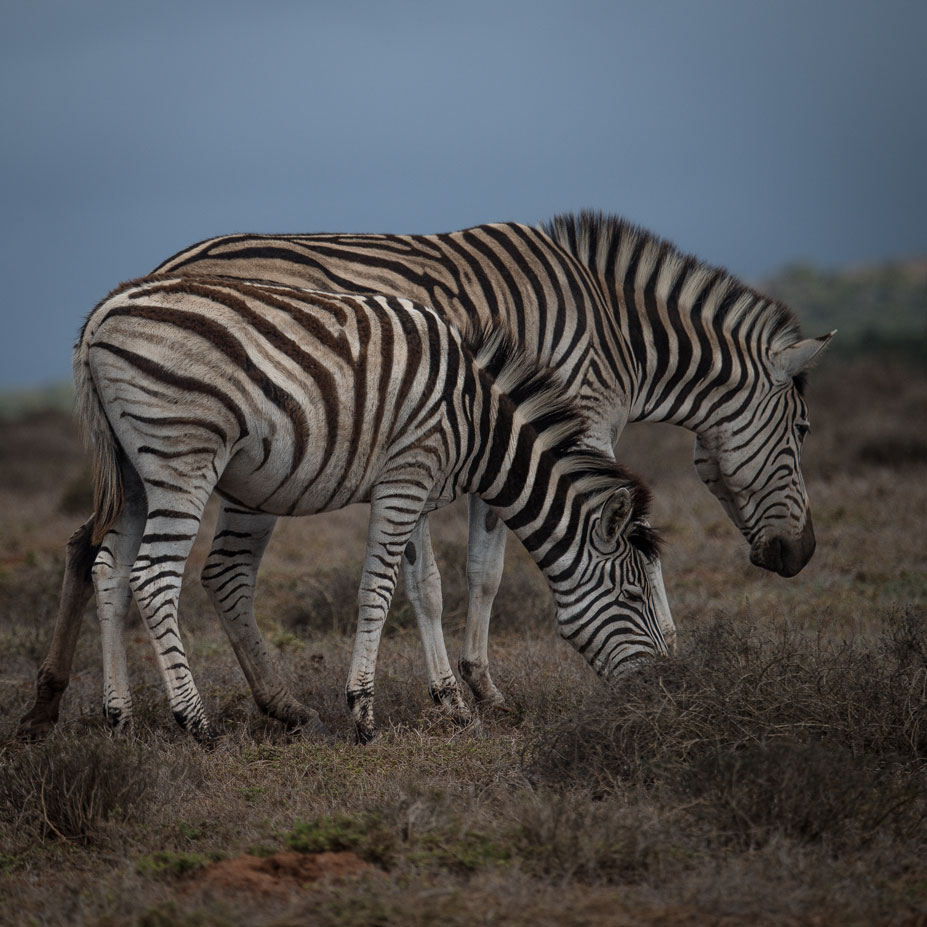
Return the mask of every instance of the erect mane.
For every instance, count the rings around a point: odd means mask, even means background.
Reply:
[[[576,491],[588,497],[593,505],[621,488],[628,489],[632,497],[631,529],[627,540],[649,560],[659,555],[660,537],[647,523],[651,501],[651,492],[637,477],[606,454],[582,444],[587,423],[576,402],[566,394],[564,386],[555,371],[527,357],[509,330],[497,325],[485,324],[481,327],[471,326],[463,333],[462,342],[473,356],[476,365],[491,377],[499,389],[507,395],[534,430],[543,448],[560,456],[566,465],[564,472],[570,474]]]
[[[705,282],[712,280],[723,287],[716,311],[723,318],[734,322],[737,316],[763,303],[762,315],[771,350],[779,350],[801,340],[800,324],[792,310],[782,303],[763,296],[721,267],[713,266],[679,250],[674,244],[621,217],[591,210],[584,210],[579,213],[560,214],[539,224],[541,230],[580,261],[607,278],[613,276],[619,290],[634,290],[639,262],[643,260],[652,267],[659,266],[699,278]],[[630,263],[626,260],[619,266],[620,254],[635,256]]]
[[[463,335],[463,344],[472,353],[476,365],[491,377],[500,391],[506,394],[519,409],[521,416],[535,431],[544,449],[563,454],[579,451],[587,423],[577,404],[570,398],[556,372],[528,357],[507,327],[490,324],[470,326]]]

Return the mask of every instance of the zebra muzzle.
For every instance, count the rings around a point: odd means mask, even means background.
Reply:
[[[792,577],[802,570],[812,557],[816,545],[810,512],[808,512],[802,533],[794,537],[778,535],[765,539],[751,549],[750,559],[753,564],[776,573],[784,577]]]

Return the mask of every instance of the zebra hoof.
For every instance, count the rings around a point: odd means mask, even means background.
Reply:
[[[180,712],[174,712],[175,720],[202,746],[209,750],[213,749],[217,744],[219,737],[218,733],[204,716],[189,720]]]
[[[430,695],[436,707],[456,726],[463,728],[471,724],[473,718],[471,710],[465,701],[456,680],[452,685],[446,685],[439,687],[430,687]]]
[[[485,663],[465,660],[461,658],[457,664],[461,675],[471,690],[481,712],[488,708],[496,708],[504,706],[505,702],[504,696],[494,684]]]
[[[488,738],[489,735],[484,726],[481,719],[478,717],[473,720],[456,735],[464,738],[481,740]]]
[[[219,743],[220,739],[218,732],[207,724],[204,728],[191,733],[198,744],[208,752],[215,750]]]
[[[30,712],[21,719],[17,728],[15,736],[17,740],[24,742],[34,742],[43,740],[50,734],[58,719],[45,716],[38,716]]]
[[[130,712],[124,708],[114,705],[104,705],[103,712],[106,721],[113,734],[121,736],[126,736],[130,734],[132,730],[132,717]]]
[[[375,727],[362,727],[355,725],[356,743],[360,746],[365,746],[377,739],[378,733]]]

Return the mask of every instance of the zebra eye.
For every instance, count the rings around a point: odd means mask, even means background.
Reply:
[[[800,441],[803,441],[806,436],[810,433],[811,427],[809,423],[805,422],[799,422],[794,425]]]

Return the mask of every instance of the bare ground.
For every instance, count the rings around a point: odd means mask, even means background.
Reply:
[[[206,753],[180,732],[169,715],[144,631],[135,618],[130,643],[138,728],[133,738],[111,738],[100,716],[99,638],[90,608],[58,731],[43,744],[17,744],[11,737],[29,701],[56,607],[64,542],[90,506],[85,467],[69,419],[51,414],[1,426],[0,438],[0,923],[121,925],[734,924],[927,924],[927,437],[927,375],[872,362],[822,369],[809,388],[814,430],[806,445],[805,467],[819,544],[811,565],[790,581],[751,567],[745,546],[690,468],[691,436],[666,426],[631,427],[619,455],[648,479],[656,494],[656,521],[668,539],[663,568],[681,639],[679,656],[619,686],[605,686],[555,634],[544,580],[513,540],[490,643],[495,676],[512,709],[466,731],[453,728],[430,706],[408,605],[397,597],[381,653],[376,701],[382,736],[367,748],[354,747],[343,697],[366,520],[363,508],[280,524],[263,566],[257,613],[297,696],[318,708],[336,741],[322,744],[293,737],[259,714],[196,578],[207,550],[211,515],[190,564],[180,616],[194,673],[222,736],[217,749]],[[439,512],[432,525],[442,570],[449,649],[457,653],[465,610],[465,505]]]

